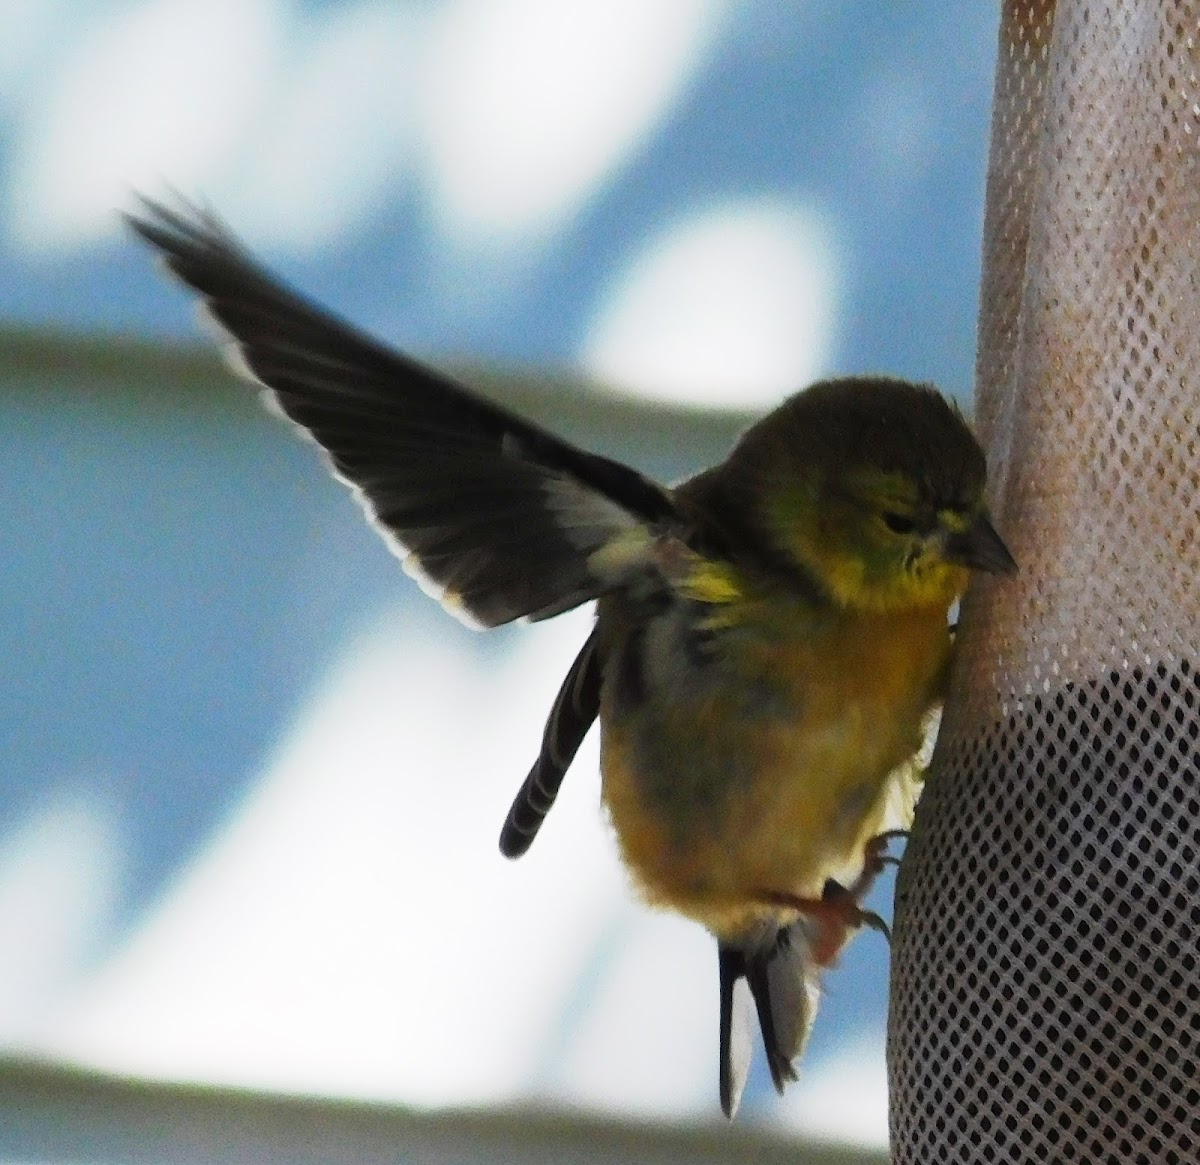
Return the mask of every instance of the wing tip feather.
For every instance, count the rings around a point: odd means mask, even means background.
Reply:
[[[384,538],[389,547],[398,558],[405,573],[417,583],[422,592],[439,603],[444,610],[469,629],[476,631],[489,630],[489,625],[481,620],[466,604],[457,592],[438,583],[425,570],[418,554],[405,546],[378,518],[370,501],[360,489],[347,482],[353,488],[371,523]]]

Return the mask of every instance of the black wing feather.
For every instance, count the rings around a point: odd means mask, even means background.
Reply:
[[[233,338],[243,364],[273,394],[281,410],[326,449],[335,472],[350,484],[412,572],[425,576],[451,609],[486,627],[523,617],[546,618],[595,597],[622,580],[607,576],[588,557],[625,529],[681,525],[669,492],[619,462],[583,451],[477,395],[447,377],[395,351],[290,291],[256,263],[215,219],[184,203],[175,209],[144,199],[141,214],[125,216],[133,230],[162,254],[169,270],[204,298],[208,311]]]
[[[602,664],[597,646],[597,636],[594,630],[574,661],[557,695],[546,726],[540,753],[513,802],[501,832],[499,849],[508,858],[518,858],[528,850],[556,798],[564,776],[586,734],[599,712]]]

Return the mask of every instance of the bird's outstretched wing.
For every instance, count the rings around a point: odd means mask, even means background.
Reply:
[[[134,231],[161,253],[168,269],[202,297],[208,312],[232,339],[239,365],[270,390],[281,410],[326,450],[334,472],[350,486],[411,573],[466,623],[490,627],[522,617],[543,619],[592,599],[649,567],[656,534],[683,525],[669,492],[629,467],[575,447],[377,341],[289,290],[255,261],[215,218],[185,203],[170,207],[144,199],[139,212],[125,216]]]

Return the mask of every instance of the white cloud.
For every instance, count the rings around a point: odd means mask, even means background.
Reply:
[[[242,125],[274,80],[281,16],[277,0],[150,0],[118,14],[85,39],[55,79],[55,86],[26,122],[15,151],[9,217],[11,233],[27,246],[62,249],[102,237],[117,229],[113,208],[127,204],[130,187],[158,190],[164,181],[189,192],[212,174],[238,145]]]
[[[874,1039],[864,1039],[843,1047],[825,1061],[803,1064],[799,1082],[791,1086],[781,1103],[781,1119],[807,1136],[826,1141],[882,1148],[888,1146],[888,1094],[886,1064],[882,1032]]]
[[[697,924],[675,915],[655,912],[627,903],[597,956],[597,963],[577,1020],[566,1029],[561,1057],[544,1083],[553,1095],[568,1102],[646,1116],[711,1116],[717,1101],[718,1053],[718,989],[714,939]]]
[[[582,357],[589,372],[603,381],[654,398],[717,405],[766,406],[822,374],[830,360],[837,301],[836,253],[828,223],[803,207],[767,200],[731,204],[679,221],[650,243],[621,276],[585,341]]]
[[[483,667],[452,631],[415,632],[410,620],[382,626],[349,650],[228,830],[183,876],[159,913],[59,1016],[42,1049],[110,1070],[281,1089],[439,1104],[486,1103],[527,1093],[553,1039],[573,983],[625,896],[623,879],[599,815],[594,747],[581,756],[534,851],[517,863],[505,862],[495,846],[504,813],[540,741],[542,719],[572,652],[587,632],[586,613],[523,632],[502,666]]]
[[[398,185],[405,170],[424,164],[433,218],[460,249],[515,253],[551,236],[665,120],[717,42],[729,0],[576,0],[449,0],[433,9],[364,0],[294,21],[286,0],[141,0],[97,9],[89,23],[75,25],[65,53],[52,54],[45,43],[62,7],[35,4],[33,17],[19,22],[13,43],[33,47],[49,67],[21,83],[9,189],[8,230],[25,247],[61,251],[101,239],[117,229],[113,208],[127,204],[130,187],[160,194],[165,186],[208,199],[259,244],[312,248],[339,237]],[[29,53],[0,51],[0,82],[15,77]]]
[[[722,0],[577,0],[565,5],[559,0],[453,0],[444,9],[426,65],[425,129],[434,206],[448,235],[472,245],[525,243],[545,237],[580,207],[596,186],[651,134],[668,114],[712,47],[725,6]]]
[[[0,834],[0,1038],[9,1046],[36,1039],[42,1027],[80,973],[117,904],[125,872],[119,826],[115,813],[98,800],[79,793],[62,792],[45,800],[38,810]]]
[[[306,249],[322,245],[353,229],[364,214],[394,194],[412,154],[416,117],[416,79],[420,26],[412,11],[387,0],[372,0],[336,10],[318,23],[297,30],[301,44],[257,126],[248,126],[250,148],[220,197],[221,208],[259,245],[285,244]]]

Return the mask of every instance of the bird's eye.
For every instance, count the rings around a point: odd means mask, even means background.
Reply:
[[[898,534],[910,534],[916,529],[916,523],[914,519],[895,512],[885,512],[882,516],[884,522],[890,530]]]

